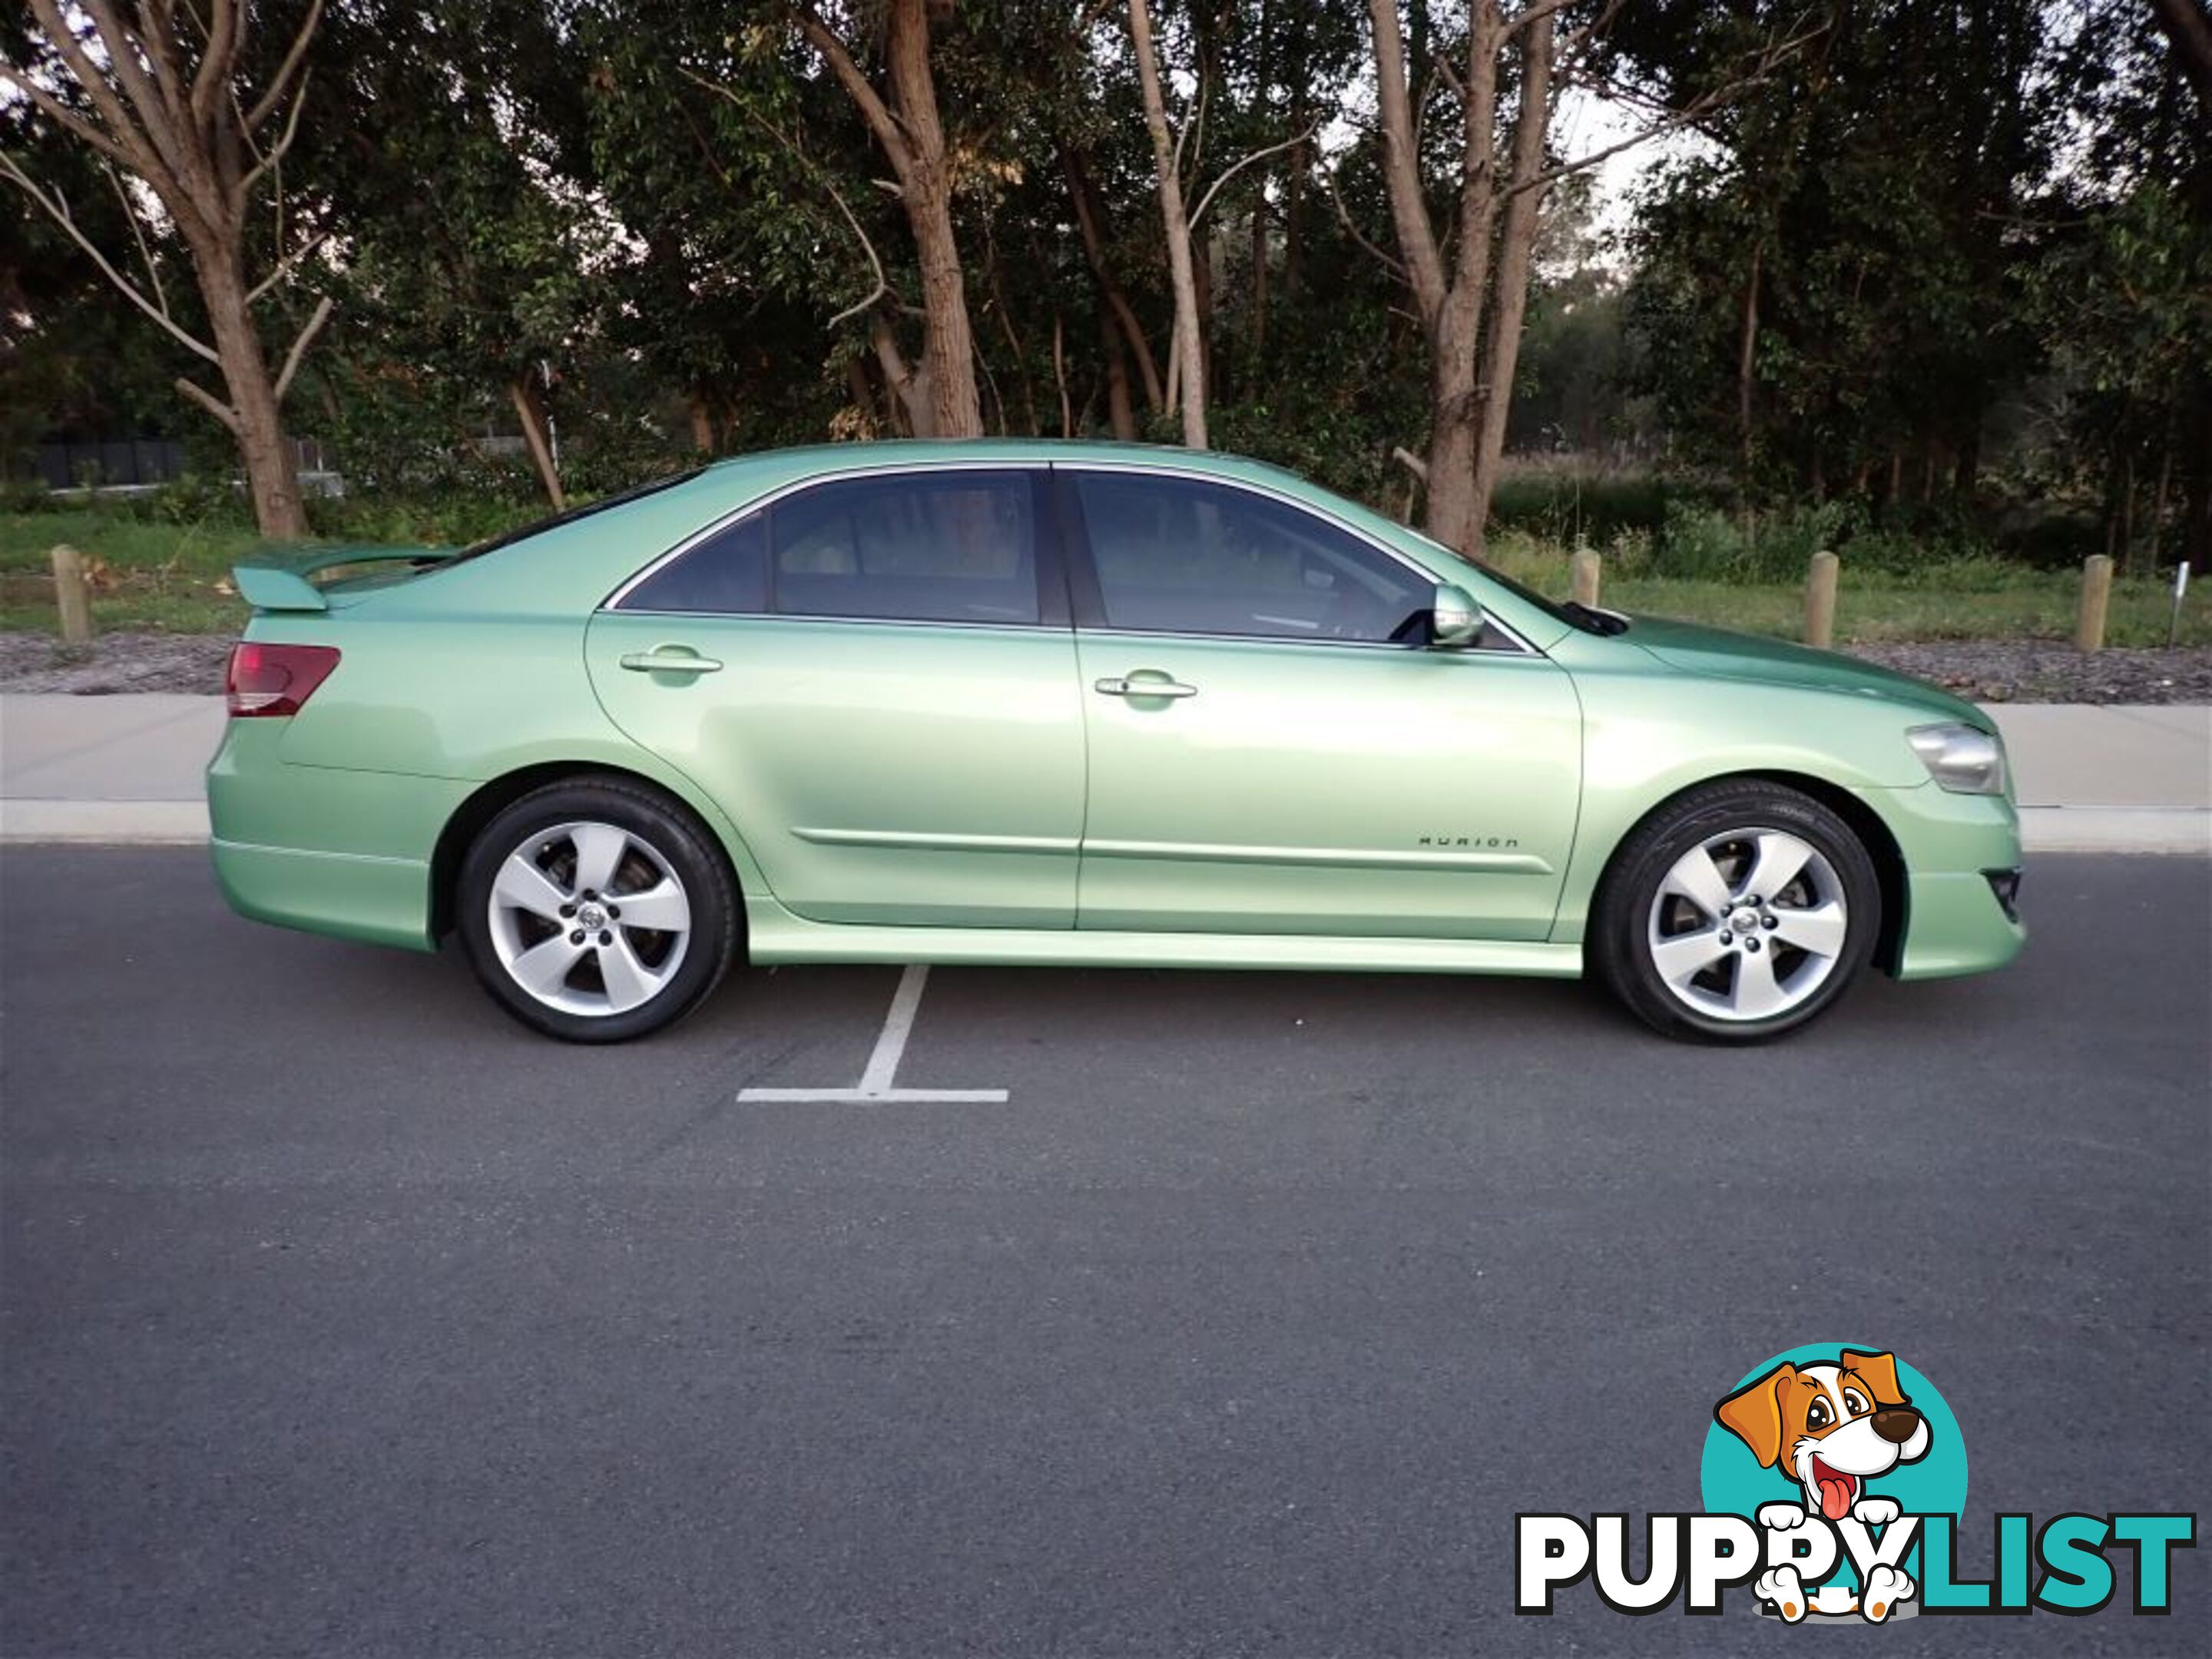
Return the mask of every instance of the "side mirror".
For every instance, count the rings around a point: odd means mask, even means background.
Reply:
[[[1434,593],[1431,615],[1430,644],[1437,648],[1461,648],[1474,645],[1482,634],[1486,620],[1480,605],[1466,591],[1453,583],[1439,584]]]

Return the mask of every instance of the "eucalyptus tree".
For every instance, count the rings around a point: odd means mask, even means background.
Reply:
[[[219,394],[187,375],[176,378],[177,391],[219,422],[235,441],[260,528],[271,537],[298,537],[307,530],[294,455],[281,411],[308,349],[331,314],[327,295],[301,321],[268,333],[277,306],[324,240],[314,207],[286,177],[285,164],[310,96],[310,57],[324,6],[212,0],[204,9],[144,0],[127,8],[113,0],[29,0],[33,28],[11,40],[0,83],[115,173],[137,260],[87,235],[66,193],[0,151],[0,173],[74,241],[121,296],[221,377]],[[198,289],[199,318],[187,317],[161,282],[160,243],[180,242]]]

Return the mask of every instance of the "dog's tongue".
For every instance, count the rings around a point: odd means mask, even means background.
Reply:
[[[1852,1481],[1844,1479],[1831,1477],[1823,1479],[1819,1482],[1824,1516],[1832,1522],[1839,1521],[1850,1513]]]

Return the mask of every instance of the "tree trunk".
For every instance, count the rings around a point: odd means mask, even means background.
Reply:
[[[1953,487],[1955,494],[1970,503],[1978,489],[1982,441],[1982,420],[1978,412],[1964,425],[1954,458]]]
[[[895,424],[885,420],[866,370],[865,358],[856,355],[846,360],[847,386],[854,405],[866,423],[867,435],[872,436],[886,426]]]
[[[1268,303],[1269,265],[1268,234],[1268,212],[1262,180],[1257,185],[1251,220],[1251,280],[1249,306],[1251,314],[1250,356],[1255,379],[1264,362]]]
[[[279,402],[258,330],[253,326],[245,299],[245,287],[234,265],[218,248],[196,252],[194,261],[228,398],[229,425],[238,445],[259,532],[264,537],[285,540],[301,539],[310,533],[299,486],[295,453],[284,433]]]
[[[1541,174],[1550,117],[1554,19],[1548,13],[1527,27],[1523,37],[1520,102],[1512,138],[1510,185],[1500,227],[1491,316],[1487,323],[1480,434],[1469,511],[1469,527],[1480,551],[1500,470],[1524,321],[1533,253],[1545,191],[1535,182]]]
[[[1474,519],[1474,463],[1480,443],[1479,393],[1475,376],[1475,333],[1480,318],[1470,306],[1462,325],[1443,331],[1434,350],[1431,392],[1431,434],[1425,457],[1426,471],[1424,493],[1424,527],[1427,533],[1447,546],[1472,554],[1478,547],[1480,527]]]
[[[1165,392],[1148,339],[1121,288],[1113,276],[1107,263],[1101,222],[1103,210],[1083,164],[1073,152],[1063,148],[1061,158],[1079,233],[1103,299],[1136,360],[1143,380],[1148,408],[1156,412],[1164,405]]]
[[[702,454],[711,454],[716,447],[714,414],[709,398],[703,391],[695,389],[687,399],[694,451]]]
[[[890,0],[885,58],[893,104],[887,106],[838,35],[805,0],[787,0],[790,14],[852,100],[893,165],[921,267],[925,329],[922,367],[907,380],[926,390],[931,404],[927,423],[935,436],[975,437],[982,434],[974,341],[965,300],[963,269],[951,211],[951,180],[930,61],[928,0]],[[902,388],[902,401],[915,412]]]
[[[1102,346],[1105,362],[1109,420],[1115,438],[1123,441],[1136,441],[1138,432],[1121,339],[1110,309],[1102,307],[1100,319]]]
[[[1480,442],[1478,356],[1497,197],[1493,133],[1498,63],[1504,40],[1494,0],[1474,0],[1471,6],[1463,106],[1462,153],[1449,276],[1421,176],[1419,140],[1413,112],[1414,88],[1427,82],[1409,80],[1396,0],[1370,0],[1383,148],[1383,167],[1395,234],[1430,354],[1431,423],[1426,465],[1425,526],[1432,537],[1470,555],[1478,550],[1480,526],[1474,520],[1474,465]],[[1416,27],[1425,26],[1419,7],[1414,8]]]
[[[927,362],[918,370],[907,362],[888,324],[878,317],[871,325],[872,342],[886,382],[894,397],[908,435],[922,439],[945,435],[981,436],[979,410],[975,431],[963,434],[944,434],[936,425],[939,405],[930,391],[930,372]]]
[[[890,82],[910,151],[911,166],[902,177],[902,196],[916,244],[921,277],[925,322],[924,373],[931,393],[933,435],[952,438],[981,437],[982,426],[975,369],[975,349],[965,300],[963,266],[951,215],[950,181],[931,69],[926,0],[892,0],[888,51]]]
[[[1741,323],[1737,372],[1741,485],[1747,499],[1753,486],[1755,466],[1755,434],[1753,420],[1756,352],[1759,324],[1758,293],[1761,276],[1763,242],[1754,242],[1745,287]]]
[[[1129,0],[1128,21],[1138,65],[1147,125],[1151,135],[1164,223],[1168,239],[1170,273],[1175,299],[1176,355],[1181,379],[1179,391],[1183,440],[1187,447],[1207,448],[1205,368],[1189,228],[1166,118],[1146,0]]]
[[[566,510],[567,501],[548,440],[543,406],[535,388],[526,375],[510,382],[508,390],[522,429],[526,447],[550,502],[556,512]]]

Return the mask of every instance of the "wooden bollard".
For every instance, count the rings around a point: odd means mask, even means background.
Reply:
[[[2095,653],[2103,648],[2114,562],[2107,555],[2090,556],[2084,563],[2075,639],[2075,649],[2085,653]]]
[[[1810,646],[1825,650],[1832,646],[1838,595],[1839,561],[1835,552],[1824,550],[1814,553],[1810,561],[1804,601],[1804,642]]]
[[[1598,602],[1601,567],[1601,556],[1595,551],[1585,549],[1574,552],[1571,558],[1571,595],[1575,603],[1595,609]]]
[[[64,641],[70,646],[88,644],[92,633],[89,593],[82,555],[74,548],[63,544],[53,548],[51,555],[60,630]]]

